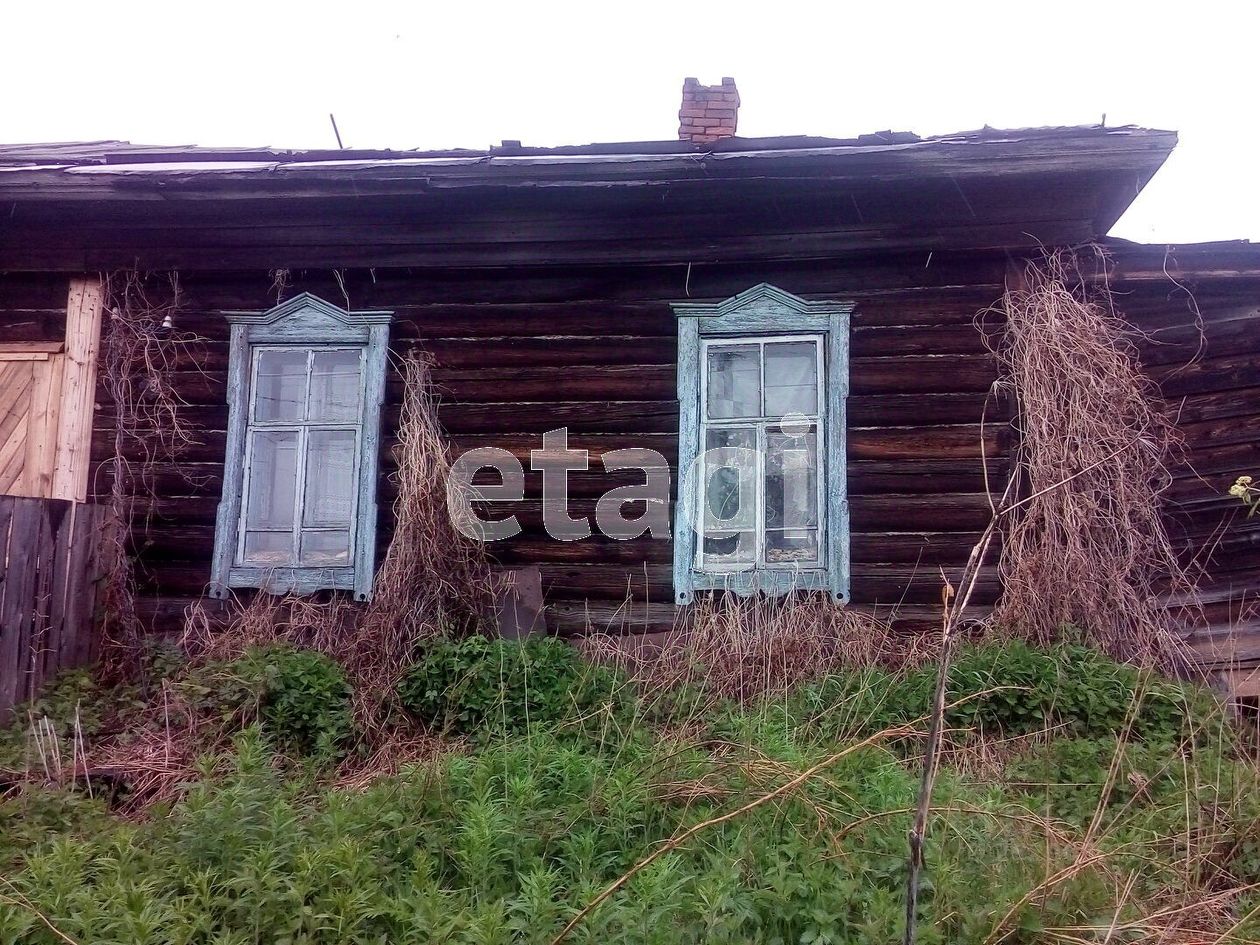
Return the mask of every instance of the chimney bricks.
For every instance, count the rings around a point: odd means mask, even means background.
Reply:
[[[724,77],[720,86],[702,86],[695,77],[687,77],[683,87],[682,106],[679,112],[680,125],[678,134],[681,140],[697,143],[709,143],[735,135],[740,101],[734,78]]]

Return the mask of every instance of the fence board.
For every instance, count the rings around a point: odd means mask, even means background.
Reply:
[[[62,670],[83,664],[93,657],[95,601],[103,559],[99,549],[101,528],[106,518],[104,507],[57,499],[40,499],[0,495],[0,722],[4,722],[15,704],[32,699],[47,680]]]

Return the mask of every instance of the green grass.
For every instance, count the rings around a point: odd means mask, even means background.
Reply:
[[[547,943],[609,884],[632,872],[626,884],[583,918],[568,940],[577,943],[887,943],[900,941],[907,837],[918,781],[914,739],[853,749],[855,739],[909,713],[921,679],[868,672],[839,677],[759,705],[718,707],[699,717],[689,699],[687,735],[660,719],[662,701],[632,702],[623,690],[609,690],[609,712],[601,716],[587,695],[566,705],[561,687],[546,673],[548,698],[530,704],[531,715],[464,745],[466,749],[380,780],[364,791],[333,790],[317,766],[283,764],[265,712],[236,736],[225,765],[210,757],[182,800],[139,821],[123,820],[76,792],[30,788],[0,803],[0,943],[65,942],[45,924],[82,943]],[[1110,696],[1094,702],[1130,721],[1124,738],[1057,708],[1040,721],[1060,734],[1028,738],[995,775],[971,776],[946,767],[938,784],[922,894],[921,943],[1094,941],[1135,942],[1151,936],[1152,917],[1180,898],[1260,882],[1260,782],[1221,726],[1141,698],[1150,687],[1111,663],[1095,671],[1130,680],[1134,702],[1112,710]],[[981,666],[975,681],[958,684],[985,692],[999,674],[1024,673],[1010,691],[1030,693],[1021,706],[987,702],[985,728],[1027,733],[1049,688],[1027,665],[1062,667],[1094,656],[1027,651],[964,653],[963,668]],[[837,754],[843,755],[796,790],[696,834],[640,871],[635,865],[683,832],[768,793],[809,767]],[[1216,910],[1212,935],[1236,942],[1257,940],[1260,922],[1243,918],[1260,900],[1242,893]],[[300,661],[285,705],[306,705],[299,681],[311,674],[315,691],[340,697],[333,673]],[[463,651],[460,670],[481,679],[479,657]],[[566,656],[554,656],[562,678],[573,669]],[[1077,871],[1069,869],[1083,851],[1094,858]],[[487,690],[470,686],[483,712]],[[441,705],[442,725],[460,708]]]

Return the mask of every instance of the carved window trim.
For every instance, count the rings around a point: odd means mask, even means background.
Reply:
[[[764,283],[718,303],[678,302],[672,306],[678,320],[679,490],[675,507],[673,573],[676,604],[691,604],[698,590],[728,590],[743,596],[761,593],[780,595],[796,590],[826,590],[839,602],[848,601],[850,588],[849,514],[847,498],[846,407],[849,379],[849,327],[854,303],[845,301],[808,301]],[[820,566],[793,568],[754,568],[738,571],[701,569],[698,565],[697,536],[692,526],[699,499],[699,484],[691,472],[701,451],[701,410],[704,340],[821,335],[824,365],[823,443],[820,447],[823,467],[822,553]]]
[[[306,594],[325,589],[352,591],[356,600],[369,600],[374,572],[377,510],[376,497],[380,435],[380,413],[384,395],[389,326],[393,313],[377,311],[349,312],[306,292],[264,313],[224,312],[231,327],[227,396],[229,414],[222,497],[218,508],[210,592],[211,596],[225,598],[232,588],[253,587],[276,593]],[[342,424],[357,430],[356,491],[352,521],[349,566],[248,567],[240,562],[242,512],[253,397],[251,382],[256,350],[284,348],[324,350],[358,349],[361,353],[362,383],[358,422]]]

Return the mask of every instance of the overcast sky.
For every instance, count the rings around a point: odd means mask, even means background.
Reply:
[[[408,148],[482,147],[509,138],[537,145],[674,138],[682,79],[691,74],[710,84],[733,75],[741,91],[741,135],[809,134],[844,137],[888,128],[928,135],[975,128],[1086,124],[1135,124],[1179,131],[1182,143],[1112,234],[1157,243],[1260,237],[1260,2],[1209,0],[1196,3],[1122,2],[864,4],[850,12],[843,0],[758,2],[513,2],[284,2],[95,0],[91,2],[11,3],[3,7],[4,52],[0,55],[0,142],[119,138],[137,143],[299,147],[334,147],[328,112],[335,113],[346,146]]]

